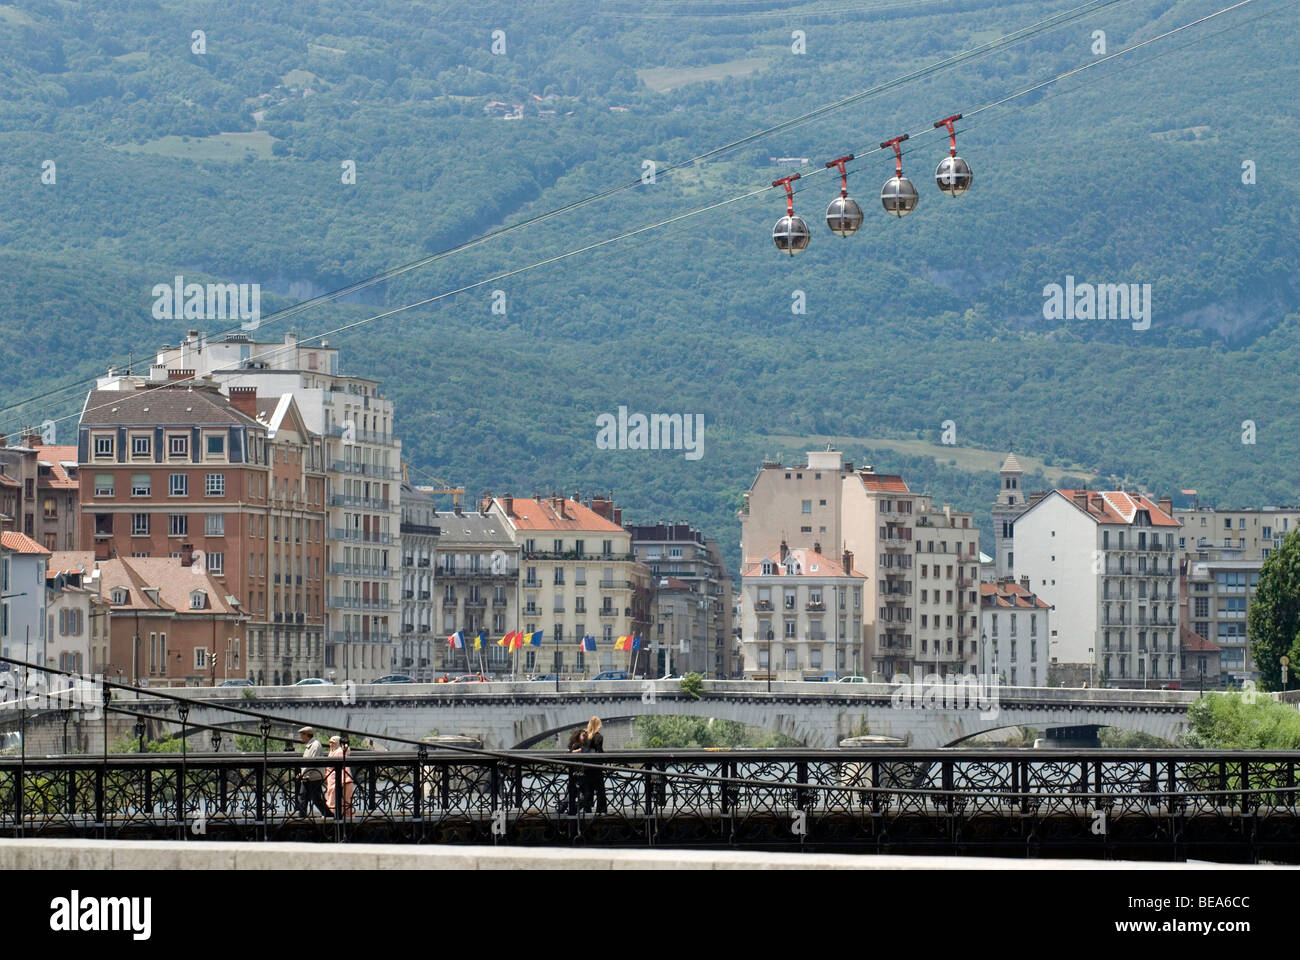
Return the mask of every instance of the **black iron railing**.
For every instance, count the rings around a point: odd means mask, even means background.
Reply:
[[[294,840],[706,846],[976,854],[1300,862],[1300,823],[1296,803],[1296,754],[1037,750],[1003,751],[844,750],[621,751],[600,756],[547,753],[480,755],[441,751],[361,754],[321,762],[337,784],[353,778],[350,805],[338,789],[330,817],[302,807],[301,758],[287,753],[85,756],[0,759],[0,836]]]

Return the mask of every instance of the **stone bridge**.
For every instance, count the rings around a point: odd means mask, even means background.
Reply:
[[[402,749],[392,736],[414,742],[433,733],[476,737],[491,749],[525,748],[583,724],[594,714],[607,723],[649,714],[699,716],[737,721],[755,729],[779,732],[809,747],[834,748],[843,737],[866,733],[898,738],[917,748],[953,746],[982,733],[1017,726],[1038,729],[1095,725],[1143,732],[1173,743],[1186,728],[1188,707],[1199,697],[1195,691],[982,687],[962,683],[938,685],[875,683],[851,684],[773,681],[770,692],[762,681],[705,681],[700,700],[681,691],[678,681],[563,681],[560,691],[547,682],[198,688],[171,688],[167,692],[194,700],[187,721],[258,732],[258,719],[221,709],[222,704],[283,718],[274,728],[273,737],[286,737],[299,725],[363,731],[374,736],[377,745]],[[113,705],[153,716],[149,736],[176,731],[177,703],[160,697],[126,695],[114,694]],[[48,710],[27,717],[28,738],[34,750],[58,749],[64,711]],[[74,721],[74,744],[98,752],[102,719]],[[136,718],[110,713],[110,739],[129,735]],[[0,712],[0,730],[18,729],[16,711],[7,703]]]

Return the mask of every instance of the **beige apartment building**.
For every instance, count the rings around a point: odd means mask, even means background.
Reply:
[[[863,649],[858,668],[883,679],[914,672],[949,674],[977,671],[979,622],[979,533],[969,513],[954,511],[948,503],[937,509],[930,495],[912,491],[900,475],[878,473],[870,466],[856,468],[836,450],[808,452],[806,465],[786,467],[775,461],[765,462],[747,494],[740,516],[744,564],[771,554],[784,539],[791,548],[810,548],[816,553],[848,552],[857,558],[857,569],[868,577],[863,615]]]
[[[853,569],[853,556],[847,553],[837,562],[809,548],[791,548],[783,543],[770,555],[748,559],[742,569],[741,642],[744,677],[750,679],[800,680],[807,678],[858,674],[862,663],[864,606],[867,602],[865,575]]]
[[[1221,649],[1220,668],[1226,680],[1234,685],[1259,678],[1259,671],[1253,659],[1247,637],[1247,616],[1265,559],[1276,550],[1287,533],[1300,526],[1300,508],[1273,507],[1239,510],[1217,509],[1196,503],[1192,507],[1172,510],[1175,518],[1182,522],[1178,542],[1186,601],[1187,624],[1191,631]]]
[[[522,601],[517,629],[525,633],[544,631],[542,646],[524,648],[517,653],[516,671],[527,673],[552,673],[580,679],[610,669],[634,669],[639,676],[652,672],[662,650],[656,650],[651,618],[652,582],[650,570],[633,556],[630,532],[623,527],[621,512],[610,498],[591,497],[583,504],[578,495],[520,498],[507,495],[487,500],[488,512],[502,521],[520,549],[519,588]],[[638,656],[613,649],[617,637],[637,634],[644,640]],[[596,652],[583,652],[578,645],[583,635],[596,637]]]

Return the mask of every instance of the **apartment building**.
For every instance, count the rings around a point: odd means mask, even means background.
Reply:
[[[432,521],[436,510],[432,496],[404,481],[401,485],[400,526],[402,552],[401,565],[401,630],[395,669],[421,683],[434,680],[434,662],[437,646],[432,626],[435,622],[434,575],[439,529]]]
[[[1032,590],[1055,608],[1050,651],[1051,682],[1103,684],[1122,687],[1144,687],[1178,683],[1179,666],[1180,598],[1176,544],[1180,529],[1169,498],[1155,500],[1134,492],[1059,489],[1032,495],[1030,507],[1015,521],[1016,567],[1029,578]]]
[[[97,561],[103,593],[111,613],[109,662],[103,672],[115,679],[129,681],[135,673],[145,685],[172,686],[214,685],[231,678],[243,678],[246,673],[246,627],[248,620],[236,599],[228,594],[221,579],[192,562],[190,557],[117,558]]]
[[[54,552],[48,559],[46,573],[47,609],[47,654],[51,665],[59,669],[87,675],[102,672],[95,667],[107,662],[106,649],[109,633],[109,616],[106,602],[100,597],[100,575],[90,551]]]
[[[261,403],[254,387],[240,386],[225,397],[211,379],[194,379],[191,370],[163,371],[156,367],[152,378],[109,375],[88,395],[79,427],[81,537],[97,558],[186,558],[216,579],[248,616],[255,654],[241,657],[241,667],[267,682],[296,678],[320,661],[323,611],[324,490],[320,464],[322,453],[285,397]]]
[[[304,345],[294,333],[286,333],[283,342],[259,342],[237,333],[215,341],[192,329],[178,346],[163,345],[156,358],[155,370],[186,370],[214,378],[224,392],[232,385],[253,385],[264,396],[293,395],[309,431],[323,438],[327,505],[325,646],[324,669],[340,679],[371,680],[397,669],[401,583],[400,484],[401,442],[393,434],[394,408],[374,379],[340,373],[339,352],[325,341]]]
[[[20,445],[5,445],[6,438],[0,433],[0,529],[10,529],[30,537],[50,551],[64,551],[78,549],[78,468],[76,447],[45,444],[40,434],[31,433],[24,436]]]
[[[1186,622],[1193,632],[1220,649],[1223,678],[1234,685],[1259,678],[1259,670],[1252,657],[1246,631],[1247,616],[1265,559],[1280,546],[1283,538],[1300,524],[1300,508],[1272,507],[1238,510],[1211,508],[1199,505],[1172,511],[1182,525],[1177,542],[1184,572],[1184,595],[1187,601]],[[1212,662],[1214,651],[1207,651]]]
[[[41,666],[47,665],[46,572],[50,552],[28,536],[14,531],[2,531],[0,535],[0,598],[0,642],[0,649],[5,657],[11,657]],[[23,687],[40,688],[44,682],[44,676],[33,672],[29,681],[23,668],[0,663],[0,680],[6,679],[11,682],[1,682],[3,699],[10,699]]]
[[[431,581],[433,664],[439,671],[453,676],[470,668],[495,675],[510,674],[514,662],[509,652],[495,642],[512,630],[523,629],[520,596],[520,549],[508,524],[484,503],[478,511],[454,507],[430,512],[430,519],[439,531]],[[458,651],[446,642],[447,637],[458,631],[463,632],[467,647]],[[485,650],[475,651],[471,640],[484,630],[489,641]],[[416,623],[419,633],[428,634],[423,622]]]
[[[808,452],[804,465],[783,466],[780,460],[764,461],[744,498],[744,504],[738,515],[742,532],[741,549],[743,558],[756,558],[770,555],[784,541],[790,547],[808,547],[820,553],[822,544],[833,553],[842,543],[841,515],[842,479],[853,472],[853,463],[844,461],[841,452],[829,450]]]
[[[727,679],[740,675],[739,646],[735,641],[733,623],[733,579],[725,568],[718,544],[687,524],[662,522],[651,525],[628,524],[633,555],[649,569],[654,580],[653,639],[665,653],[665,673],[695,672],[710,678]]]
[[[544,646],[522,650],[522,672],[546,672],[581,678],[606,670],[634,667],[640,675],[655,670],[668,654],[654,633],[651,618],[653,590],[650,570],[632,553],[630,533],[622,526],[622,514],[610,497],[591,497],[584,504],[579,495],[520,498],[509,495],[485,500],[485,507],[504,524],[520,550],[521,631],[544,631]],[[613,648],[617,637],[626,635],[642,636],[644,644],[636,659]],[[581,651],[579,641],[585,635],[596,637],[596,652]]]
[[[877,575],[869,589],[872,599],[866,614],[867,664],[874,675],[885,678],[914,672],[939,674],[974,673],[977,669],[979,614],[979,530],[973,525],[971,514],[953,510],[950,503],[936,509],[931,496],[912,491],[901,475],[877,473],[870,465],[843,476],[843,527],[845,548],[859,558],[868,558]]]
[[[806,677],[857,675],[862,668],[864,605],[870,602],[866,576],[853,568],[854,557],[847,552],[837,562],[810,548],[792,548],[782,542],[770,556],[747,558],[741,573],[741,642],[744,677],[750,679],[802,680]]]
[[[1039,687],[1048,685],[1050,659],[1051,605],[1031,591],[1028,575],[1018,581],[1009,577],[998,578],[995,582],[980,584],[980,623],[979,674],[999,677],[1000,683],[1012,686]]]
[[[266,428],[267,451],[271,472],[267,508],[271,536],[261,538],[257,554],[250,553],[250,566],[256,565],[258,575],[268,578],[269,602],[260,590],[245,601],[253,616],[269,615],[270,629],[258,625],[249,632],[248,677],[258,683],[288,683],[324,674],[325,625],[326,535],[324,440],[309,429],[291,393],[264,399],[256,397],[256,387],[230,386],[227,394],[237,407],[245,405]]]

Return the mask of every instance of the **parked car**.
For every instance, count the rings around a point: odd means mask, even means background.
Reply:
[[[223,687],[234,687],[253,686],[252,681],[245,679],[229,679],[220,683],[218,686]]]
[[[542,675],[535,675],[528,678],[531,681],[555,681],[560,678],[554,674],[544,674]]]
[[[377,684],[410,683],[415,682],[412,678],[406,675],[386,675],[371,682]]]
[[[321,678],[304,678],[291,685],[330,685],[330,682]]]
[[[457,677],[450,682],[455,683],[482,682],[486,682],[486,678],[481,674],[466,674]]]
[[[596,675],[591,679],[598,680],[625,680],[629,679],[629,675],[627,671],[619,670],[605,671]]]
[[[867,678],[860,676],[846,676],[840,678],[838,682],[843,683],[864,683],[868,682]]]

